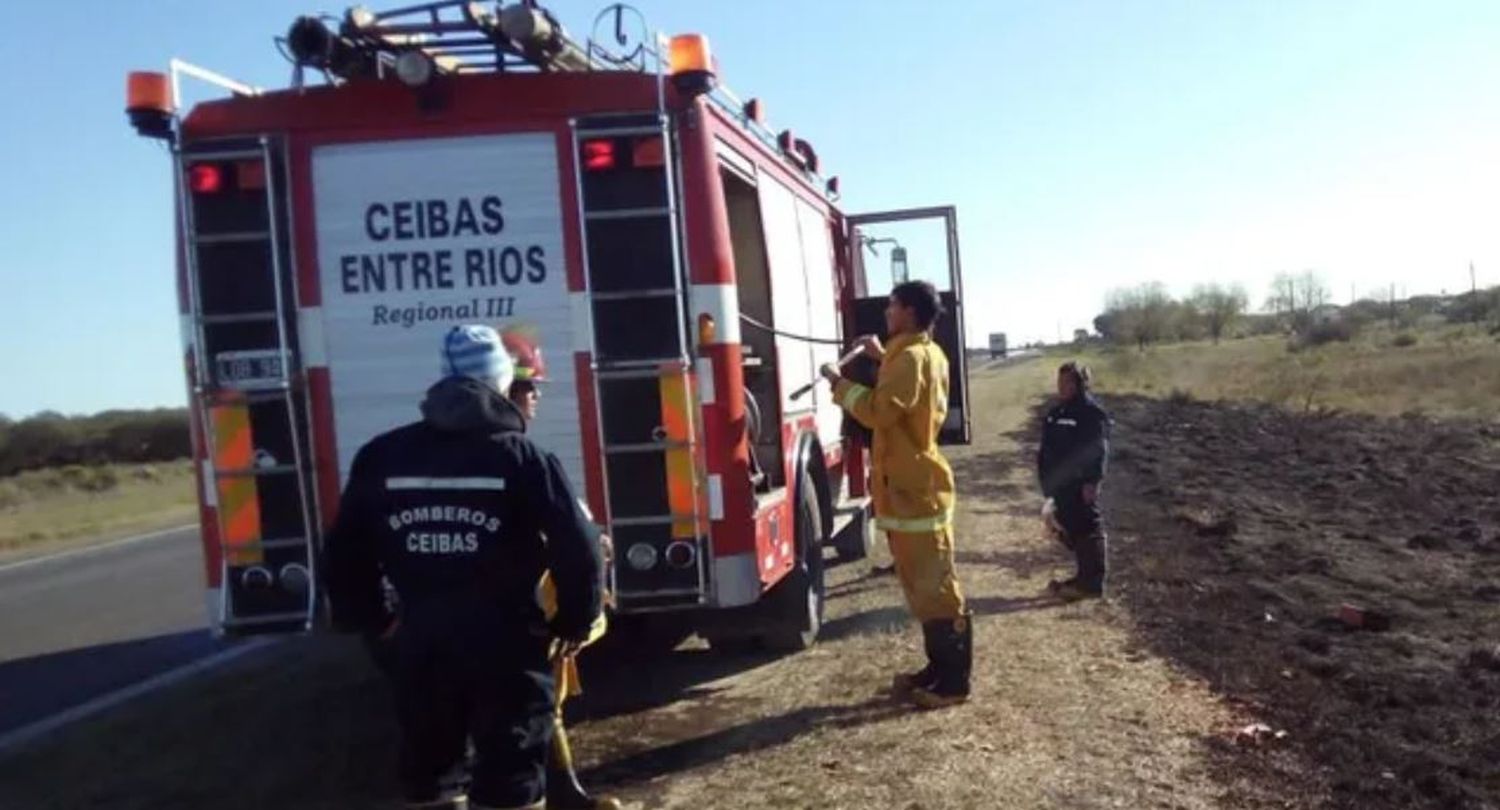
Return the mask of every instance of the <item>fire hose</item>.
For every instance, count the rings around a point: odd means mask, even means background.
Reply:
[[[811,344],[843,346],[844,342],[838,339],[818,338],[786,332],[763,323],[749,316],[741,314],[740,319],[748,325],[759,330],[776,336]],[[788,397],[793,400],[797,400],[813,390],[823,378],[819,377],[792,392]],[[855,347],[839,358],[835,365],[841,369],[847,364],[860,356],[864,350],[860,347]]]

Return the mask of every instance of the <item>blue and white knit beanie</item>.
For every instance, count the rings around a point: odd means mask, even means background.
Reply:
[[[453,327],[444,337],[442,370],[445,376],[462,376],[493,384],[502,394],[508,391],[514,379],[515,369],[513,360],[504,347],[500,336],[493,328],[483,325],[462,325]]]

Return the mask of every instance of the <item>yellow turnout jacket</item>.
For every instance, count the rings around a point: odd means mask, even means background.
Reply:
[[[888,531],[916,533],[938,531],[950,525],[956,496],[952,470],[938,449],[937,439],[948,412],[948,359],[928,333],[899,335],[887,346],[874,389],[844,379],[835,388],[836,399],[854,418],[873,431],[872,464],[872,491],[878,528]]]

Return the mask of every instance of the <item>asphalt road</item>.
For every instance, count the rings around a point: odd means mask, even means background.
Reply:
[[[201,552],[196,528],[172,531],[156,536],[0,568],[0,736],[220,651],[224,647],[207,632]]]

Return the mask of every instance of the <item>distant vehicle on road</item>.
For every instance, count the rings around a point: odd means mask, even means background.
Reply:
[[[1007,356],[1007,337],[1005,333],[991,333],[989,336],[989,348],[991,359],[999,358],[1003,358]]]

